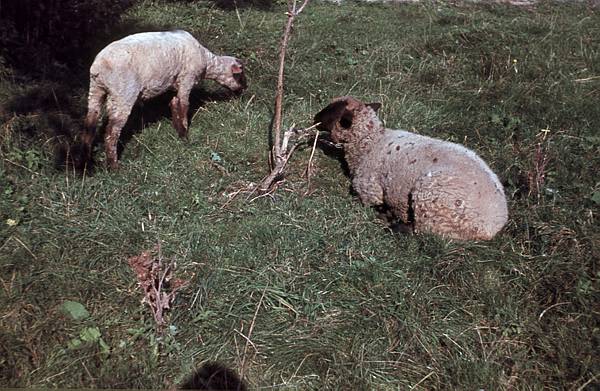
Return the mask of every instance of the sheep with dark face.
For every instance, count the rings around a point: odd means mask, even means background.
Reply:
[[[184,31],[171,31],[169,32],[149,32],[130,35],[107,46],[97,55],[90,69],[90,85],[88,99],[88,111],[85,122],[83,141],[91,159],[91,148],[102,106],[106,102],[108,121],[105,137],[105,147],[107,162],[111,168],[117,168],[117,143],[121,132],[137,100],[155,97],[169,90],[176,90],[176,95],[170,102],[173,124],[180,137],[187,138],[189,97],[192,88],[203,79],[213,80],[237,94],[247,87],[242,64],[236,57],[224,56],[217,56],[204,47],[190,34]]]
[[[411,224],[415,232],[431,232],[455,239],[470,240],[489,240],[507,223],[508,212],[503,187],[497,177],[480,157],[470,150],[461,145],[400,130],[386,129],[376,114],[380,104],[366,104],[351,97],[339,97],[315,116],[315,123],[320,123],[318,130],[330,132],[330,140],[343,146],[344,156],[349,166],[353,187],[363,204],[384,207],[396,218],[407,224]]]

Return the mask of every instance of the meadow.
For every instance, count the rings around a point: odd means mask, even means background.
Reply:
[[[392,233],[374,210],[360,205],[339,160],[316,149],[310,177],[306,175],[312,145],[297,150],[277,191],[262,196],[249,190],[268,173],[269,125],[273,114],[278,48],[285,20],[284,3],[243,3],[231,9],[213,1],[140,0],[127,10],[110,31],[96,35],[95,50],[86,53],[61,76],[25,74],[0,58],[0,387],[160,388],[179,383],[204,361],[219,361],[239,372],[251,389],[469,389],[599,389],[600,378],[600,11],[584,3],[544,3],[532,8],[466,3],[375,4],[311,2],[297,19],[287,58],[283,127],[311,125],[313,116],[335,96],[348,95],[383,104],[380,114],[386,125],[461,143],[478,152],[503,181],[511,218],[502,232],[490,242],[457,242],[434,236]],[[86,108],[87,71],[96,51],[113,40],[138,31],[186,29],[213,51],[244,58],[249,87],[239,99],[225,99],[216,83],[203,82],[193,103],[189,144],[179,139],[169,120],[168,99],[159,98],[136,109],[123,138],[120,170],[105,170],[102,143],[97,146],[94,172],[81,173],[62,165],[62,146],[75,140]],[[189,283],[177,293],[163,328],[157,328],[127,260],[159,245],[163,261],[177,262],[174,275]]]

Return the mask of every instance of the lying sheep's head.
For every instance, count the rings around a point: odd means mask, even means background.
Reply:
[[[241,93],[247,86],[247,85],[242,62],[237,58],[229,56],[219,56],[214,58],[211,64],[208,65],[206,77],[215,81],[235,93]]]
[[[382,129],[382,124],[376,114],[377,110],[381,107],[381,103],[372,103],[366,104],[352,97],[346,96],[336,98],[326,107],[317,114],[314,119],[314,123],[321,123],[317,127],[318,131],[329,132],[331,141],[342,144],[354,142],[357,138],[361,139],[371,133]]]

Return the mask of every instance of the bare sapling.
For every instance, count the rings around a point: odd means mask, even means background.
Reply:
[[[288,0],[287,20],[284,31],[280,47],[279,58],[279,66],[276,90],[274,115],[272,132],[273,136],[273,144],[269,158],[270,174],[262,180],[259,186],[259,191],[263,193],[270,192],[282,177],[288,161],[301,142],[312,136],[316,135],[315,125],[307,128],[297,129],[294,124],[282,134],[282,107],[284,91],[284,78],[285,58],[295,17],[296,18],[304,9],[310,0],[304,0],[299,7],[297,0]]]

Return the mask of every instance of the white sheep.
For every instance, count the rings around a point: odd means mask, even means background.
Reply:
[[[315,116],[315,123],[320,123],[319,130],[330,132],[331,141],[341,144],[351,174],[353,187],[363,204],[382,207],[406,224],[411,224],[415,232],[431,232],[451,238],[465,240],[489,240],[507,223],[508,212],[503,187],[497,177],[480,157],[470,150],[461,145],[400,130],[385,129],[376,112],[381,104],[366,104],[351,97],[338,97]]]
[[[187,138],[189,97],[192,88],[203,79],[213,80],[232,91],[241,92],[246,86],[242,63],[234,57],[226,56],[217,56],[204,47],[188,32],[179,30],[166,32],[150,32],[134,34],[112,43],[99,52],[90,68],[90,85],[88,99],[88,111],[85,122],[85,130],[82,140],[91,159],[92,144],[103,103],[105,102],[108,116],[108,123],[105,135],[105,147],[107,162],[111,168],[118,168],[117,141],[134,105],[139,98],[146,99],[157,96],[171,89],[177,91],[170,103],[173,125],[181,138]]]

